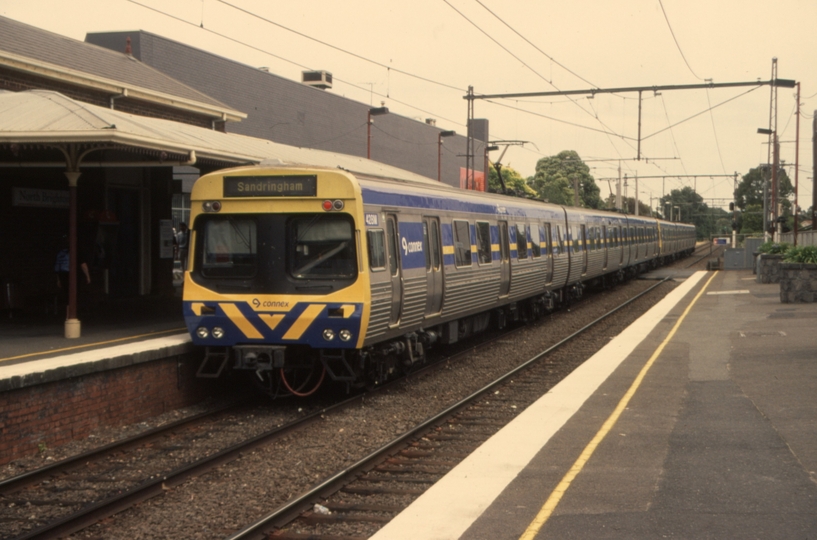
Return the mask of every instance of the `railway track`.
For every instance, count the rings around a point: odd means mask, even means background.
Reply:
[[[329,407],[315,408],[312,413],[248,439],[242,440],[230,447],[211,451],[207,457],[183,464],[175,469],[142,474],[150,468],[145,460],[138,460],[139,471],[126,464],[125,456],[140,454],[139,448],[150,447],[166,452],[178,451],[186,445],[178,433],[187,430],[201,435],[210,429],[194,427],[212,421],[210,415],[201,415],[98,450],[0,483],[0,495],[9,507],[25,508],[19,519],[38,521],[38,526],[16,536],[18,540],[63,536],[86,527],[135,504],[173,489],[189,479],[233,460],[253,449],[270,443],[367,398],[363,394]],[[488,401],[500,404],[500,412],[488,410],[487,405],[471,406],[470,411],[454,418],[455,410],[470,407],[465,403],[448,409],[448,418],[432,419],[426,428],[430,433],[418,437],[416,428],[399,437],[404,447],[401,452],[375,466],[369,461],[351,466],[330,477],[317,496],[321,501],[331,492],[342,493],[346,500],[325,502],[330,514],[313,513],[303,517],[304,522],[313,526],[337,528],[367,520],[377,522],[398,512],[420,491],[424,489],[527,406],[522,389],[537,389],[539,396],[560,379],[551,367],[543,379],[515,380],[513,399],[502,389]],[[365,503],[377,493],[389,498],[388,502]],[[385,445],[378,455],[395,454],[392,444]],[[360,478],[358,486],[348,486],[348,474]],[[108,487],[101,490],[89,490],[86,485],[95,483]],[[499,341],[512,339],[512,332],[493,337]],[[437,367],[432,366],[412,374],[417,377]],[[363,470],[373,470],[373,476],[361,476]],[[407,467],[406,460],[411,460],[419,469]],[[131,481],[125,488],[119,482],[124,479]],[[8,527],[8,512],[1,517]],[[108,461],[108,470],[97,464]],[[88,490],[83,499],[74,496]],[[280,518],[272,518],[280,527]],[[504,377],[512,377],[515,370]]]
[[[353,465],[335,473],[311,489],[232,536],[227,540],[245,540],[271,538],[282,540],[364,540],[395,516],[469,454],[555,385],[575,367],[564,372],[547,361],[550,356],[589,331],[599,323],[628,306],[664,283],[666,278],[632,298],[453,405],[406,431]]]
[[[314,405],[318,400],[306,401],[288,415],[296,418],[249,438],[243,437],[231,446],[215,449],[199,448],[196,453],[206,455],[168,470],[165,459],[167,454],[195,446],[226,418],[236,418],[246,414],[249,409],[240,404],[233,404],[178,420],[31,471],[0,481],[0,497],[8,508],[26,508],[26,512],[0,514],[0,521],[6,523],[0,530],[31,529],[13,536],[13,540],[29,540],[53,538],[73,533],[175,487],[191,478],[231,461],[259,446],[267,444],[330,414],[360,402],[375,393],[388,390],[390,383],[367,393],[353,396],[323,407]],[[455,353],[410,374],[406,378],[422,376],[460,353]],[[513,330],[480,340],[486,343],[513,334]],[[154,465],[153,458],[163,463]],[[30,529],[32,521],[38,525]]]

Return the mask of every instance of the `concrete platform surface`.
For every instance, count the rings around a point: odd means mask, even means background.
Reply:
[[[478,450],[374,536],[373,540],[429,539],[538,539],[744,538],[817,539],[817,304],[781,304],[777,284],[758,284],[749,270],[694,274],[673,293]]]

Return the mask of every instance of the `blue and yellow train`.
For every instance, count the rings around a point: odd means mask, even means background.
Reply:
[[[529,320],[581,296],[583,288],[592,283],[609,284],[694,251],[695,229],[690,225],[458,189],[419,177],[389,178],[332,168],[293,166],[256,166],[220,171],[198,179],[191,194],[191,242],[189,264],[184,283],[184,315],[194,343],[207,348],[198,375],[217,377],[226,366],[250,372],[257,383],[272,395],[307,395],[328,378],[351,385],[376,384],[424,360],[429,346],[457,342],[494,325],[501,328],[511,320]]]

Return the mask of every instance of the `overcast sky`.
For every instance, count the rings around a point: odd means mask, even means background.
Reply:
[[[593,1],[497,0],[290,0],[0,0],[1,15],[83,41],[87,32],[141,30],[155,33],[298,81],[303,69],[322,69],[334,74],[334,93],[377,106],[384,102],[392,112],[417,119],[436,118],[438,127],[464,133],[468,106],[463,98],[470,84],[477,94],[488,94],[644,86],[767,81],[772,75],[772,57],[778,58],[778,77],[801,82],[800,206],[810,207],[812,190],[812,118],[817,105],[817,4],[816,0],[597,0]],[[770,126],[770,86],[649,92],[642,93],[641,160],[637,161],[638,93],[628,93],[475,101],[475,117],[489,119],[492,139],[527,141],[509,149],[502,161],[526,176],[533,175],[537,159],[573,149],[584,159],[606,197],[619,168],[630,177],[628,195],[634,196],[633,176],[639,175],[639,198],[645,202],[679,187],[692,186],[713,206],[726,207],[733,190],[732,173],[743,174],[767,160],[767,138],[756,131]],[[782,88],[777,93],[777,128],[787,171],[794,180],[796,107],[795,90]],[[697,179],[671,175],[700,175]]]

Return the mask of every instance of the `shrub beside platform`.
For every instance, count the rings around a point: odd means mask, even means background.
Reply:
[[[782,262],[777,265],[778,269],[777,275],[779,280],[780,288],[780,299],[782,303],[812,303],[817,301],[817,264],[797,263],[784,263]]]

